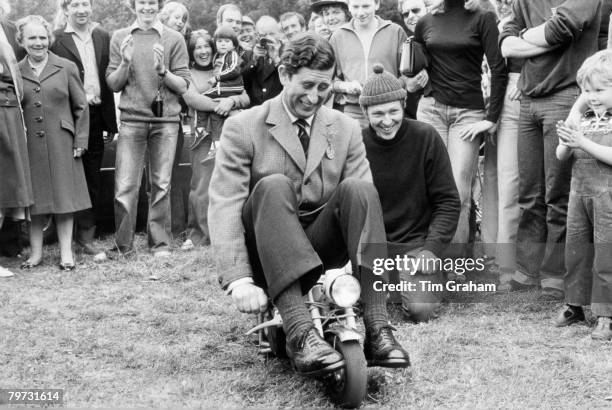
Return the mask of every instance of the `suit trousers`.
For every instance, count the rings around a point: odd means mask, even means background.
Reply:
[[[325,205],[319,212],[298,216],[299,211],[297,196],[291,180],[284,175],[274,174],[263,178],[256,184],[244,206],[242,215],[248,252],[256,284],[267,290],[269,296],[273,301],[285,288],[299,280],[304,294],[311,288],[326,269],[343,267],[350,259],[355,276],[361,273],[371,276],[359,278],[362,284],[362,292],[372,291],[373,259],[386,257],[386,240],[381,205],[376,189],[372,183],[353,178],[347,178],[340,183]]]
[[[93,241],[97,223],[100,214],[101,180],[101,174],[100,170],[102,163],[104,151],[103,132],[103,120],[101,107],[97,106],[90,106],[90,123],[88,149],[82,157],[84,172],[92,207],[75,213],[75,230],[76,228],[75,240],[79,243],[84,245],[89,244]]]

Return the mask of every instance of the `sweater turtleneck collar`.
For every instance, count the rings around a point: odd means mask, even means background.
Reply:
[[[400,142],[405,136],[406,132],[407,122],[405,118],[404,118],[401,125],[393,139],[386,139],[379,137],[371,126],[368,127],[368,131],[372,139],[377,145],[384,146],[391,146],[396,144]]]

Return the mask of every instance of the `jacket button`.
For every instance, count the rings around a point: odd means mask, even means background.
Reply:
[[[42,105],[43,104],[39,101],[35,101],[33,105],[36,107],[41,107]]]
[[[40,87],[35,87],[33,90],[38,93],[42,90],[41,89]]]
[[[39,123],[43,122],[43,117],[37,117],[36,116],[35,121]]]
[[[265,93],[267,92],[267,89],[266,88],[262,88],[262,92]]]

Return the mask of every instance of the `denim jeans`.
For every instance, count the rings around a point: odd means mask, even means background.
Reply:
[[[612,316],[612,167],[602,163],[582,152],[575,152],[576,159],[573,166],[567,218],[567,235],[565,255],[566,259],[565,290],[566,303],[577,306],[590,305],[594,316]],[[601,145],[612,146],[612,134],[602,137],[608,141]]]
[[[516,87],[520,74],[510,72],[502,111],[498,124],[497,134],[494,145],[490,140],[485,145],[483,196],[483,214],[481,226],[482,237],[487,255],[494,256],[502,274],[506,273],[509,279],[511,275],[516,269],[516,236],[520,211],[518,203],[519,179],[517,146],[520,108],[520,101],[514,101],[510,99],[510,95]]]
[[[190,182],[189,203],[188,224],[188,233],[187,237],[197,246],[201,246],[210,244],[210,237],[207,217],[209,202],[208,190],[214,166],[214,158],[207,158],[212,144],[212,136],[201,134],[196,137],[193,144],[190,148],[190,155],[192,172],[192,176]]]
[[[485,119],[485,110],[460,108],[446,105],[437,101],[432,97],[423,97],[418,105],[417,119],[433,126],[441,136],[449,154],[453,174],[460,198],[461,210],[456,233],[451,243],[467,244],[469,237],[469,217],[471,202],[471,194],[472,182],[476,172],[480,138],[470,141],[466,141],[459,138],[459,134],[465,127]],[[454,257],[460,257],[464,255],[448,255]]]
[[[117,146],[115,180],[115,209],[116,243],[121,250],[132,250],[136,220],[138,195],[145,161],[145,156],[148,152],[148,171],[150,187],[148,218],[147,224],[148,244],[153,250],[160,250],[167,249],[170,243],[170,184],[173,164],[176,148],[179,123],[166,123],[121,121]]]
[[[558,142],[556,123],[566,118],[579,93],[578,87],[570,87],[549,96],[534,98],[523,96],[521,103],[518,144],[519,178],[519,199],[520,213],[517,237],[517,270],[513,278],[517,282],[525,284],[537,284],[538,277],[542,288],[563,290],[564,260],[564,249],[568,198],[570,187],[570,160],[562,161],[557,160],[555,152]]]

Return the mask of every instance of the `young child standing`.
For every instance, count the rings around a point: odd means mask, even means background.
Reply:
[[[216,52],[213,58],[214,75],[208,82],[214,87],[204,93],[212,98],[223,98],[235,95],[240,95],[244,90],[243,80],[241,73],[242,59],[235,50],[238,46],[238,39],[234,31],[230,28],[225,26],[220,26],[213,35]]]
[[[565,294],[566,304],[555,321],[556,327],[567,326],[584,319],[583,305],[591,304],[591,310],[597,317],[597,323],[591,338],[598,340],[612,340],[612,50],[603,50],[586,59],[577,74],[577,81],[589,107],[582,117],[579,129],[573,129],[561,122],[557,127],[559,142],[556,153],[558,159],[563,160],[573,157],[572,175],[567,218]]]

